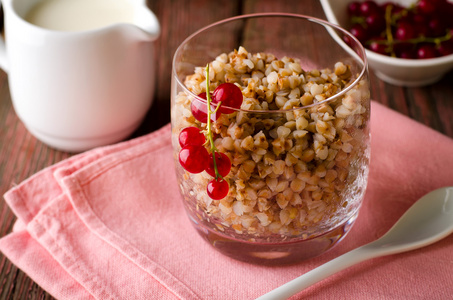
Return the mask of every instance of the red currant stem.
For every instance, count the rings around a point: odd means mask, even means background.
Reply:
[[[224,178],[219,174],[216,162],[215,154],[217,150],[214,143],[213,138],[211,124],[211,116],[213,112],[211,110],[211,101],[212,101],[209,88],[210,84],[209,75],[209,64],[207,64],[206,69],[206,87],[207,109],[207,131],[208,139],[210,143],[214,169],[215,173],[215,177],[217,180],[220,176],[220,178]],[[215,110],[216,113],[222,103],[221,102],[219,102]]]
[[[421,37],[410,39],[402,41],[395,40],[393,41],[393,45],[401,43],[409,43],[413,44],[424,43],[432,43],[439,44],[442,42],[447,41],[452,38],[452,34],[449,32],[443,36],[437,37],[431,37],[433,38],[427,37],[421,36]],[[389,42],[384,40],[371,40],[367,41],[368,45],[374,42],[374,43],[381,44],[389,45]]]
[[[365,18],[363,17],[356,16],[352,16],[351,19],[351,23],[354,24],[358,24],[366,26]]]
[[[213,113],[216,113],[219,109],[222,103],[222,101],[219,101],[217,104],[217,106]]]
[[[407,16],[410,11],[414,11],[415,9],[415,4],[412,4],[412,5],[406,8],[404,8],[399,12],[392,15],[391,16],[391,23],[392,25],[396,25],[398,21],[399,20],[404,17]],[[392,7],[391,8],[392,10],[394,6],[391,4],[387,5]],[[388,9],[388,8],[389,7],[385,8]]]
[[[392,5],[388,5],[386,8],[385,14],[386,28],[386,34],[387,40],[389,44],[389,51],[391,52],[391,56],[396,58],[396,54],[394,53],[393,44],[393,38],[391,25],[392,21],[392,10],[393,6]]]
[[[450,39],[451,37],[451,35],[449,31],[447,34],[443,36],[437,37],[432,38],[422,37],[411,39],[408,40],[408,42],[416,44],[417,43],[423,43],[421,42],[428,43],[433,43],[438,44],[444,41],[446,41]]]

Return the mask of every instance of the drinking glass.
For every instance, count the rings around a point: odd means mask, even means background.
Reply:
[[[366,59],[363,46],[346,31],[323,20],[301,15],[277,13],[264,13],[238,16],[215,23],[194,33],[181,44],[174,55],[172,76],[171,107],[172,137],[177,178],[185,208],[191,223],[202,237],[218,251],[239,260],[261,264],[291,264],[323,253],[338,243],[350,230],[357,217],[366,189],[369,165],[370,145],[369,121],[370,113],[370,92]],[[180,145],[179,134],[185,127],[196,127],[206,134],[207,124],[195,118],[193,108],[207,107],[207,103],[201,93],[206,92],[206,67],[209,63],[209,91],[213,92],[220,84],[227,82],[240,87],[243,97],[242,106],[238,109],[231,106],[230,113],[213,114],[211,124],[215,148],[230,159],[232,168],[224,178],[230,187],[227,196],[219,200],[209,198],[206,185],[214,178],[205,171],[195,174],[187,172],[179,162]],[[211,146],[207,142],[205,148],[210,152]]]

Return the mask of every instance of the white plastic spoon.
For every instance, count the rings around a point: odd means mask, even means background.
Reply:
[[[426,246],[436,242],[450,235],[453,231],[453,187],[445,187],[431,192],[424,196],[411,206],[407,211],[386,234],[377,240],[346,253],[316,268],[293,280],[256,299],[257,300],[268,300],[285,299],[324,279],[333,274],[356,264],[372,258],[399,253],[412,250]]]

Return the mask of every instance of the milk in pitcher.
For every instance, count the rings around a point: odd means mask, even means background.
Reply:
[[[131,23],[134,17],[134,10],[129,1],[125,0],[44,0],[37,3],[28,13],[25,18],[29,22],[37,26],[51,30],[64,31],[80,31],[96,29],[118,23]]]

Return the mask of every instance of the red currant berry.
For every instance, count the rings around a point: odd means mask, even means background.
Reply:
[[[352,1],[354,2],[349,3],[347,7],[348,14],[351,16],[358,16],[360,13],[360,3],[356,1]]]
[[[219,179],[214,179],[209,182],[207,186],[207,193],[210,198],[216,200],[220,200],[227,196],[227,195],[229,191],[229,187],[228,183],[225,179],[221,178],[217,178]]]
[[[435,18],[429,20],[428,25],[429,30],[427,31],[431,34],[428,34],[433,37],[437,37],[445,34],[446,32],[446,28],[439,19]]]
[[[207,121],[207,114],[206,103],[203,102],[198,100],[199,99],[194,99],[191,104],[191,110],[192,114],[195,118],[196,119],[202,123],[206,123]],[[206,100],[206,93],[202,93],[197,96],[199,97]]]
[[[386,23],[384,15],[376,13],[373,13],[366,17],[365,21],[368,27],[367,27],[369,31],[376,33],[380,33],[381,32],[385,29]]]
[[[363,26],[359,24],[356,24],[351,27],[350,32],[353,36],[357,38],[359,41],[363,43],[364,42],[368,39],[368,35],[367,31],[363,28]]]
[[[199,122],[203,123],[207,123],[207,106],[206,102],[201,101],[197,99],[194,99],[191,104],[191,110],[192,114]],[[220,117],[221,113],[218,111],[215,113],[211,114],[211,121],[215,121]],[[206,100],[206,93],[202,93],[197,96],[199,97]],[[215,106],[211,106],[211,111],[215,110]]]
[[[191,173],[199,173],[205,170],[208,164],[209,154],[206,149],[202,146],[196,145],[188,145],[183,147],[179,153],[179,161],[182,167],[187,171]]]
[[[408,23],[400,23],[398,27],[396,28],[395,37],[397,40],[404,41],[415,38],[416,36],[415,30],[414,29],[412,25]]]
[[[409,50],[402,50],[404,51],[400,51],[397,55],[397,57],[405,59],[416,59],[417,57],[417,53],[416,55],[415,51]]]
[[[369,45],[369,49],[375,52],[380,54],[387,55],[387,45],[383,44],[385,43],[381,43],[379,42],[384,40],[382,39],[373,39]]]
[[[222,101],[219,111],[226,114],[229,114],[234,112],[234,110],[225,107],[229,107],[239,109],[243,101],[243,96],[241,90],[235,84],[231,83],[223,83],[216,88],[213,93],[213,103],[216,104]]]
[[[368,0],[360,4],[360,12],[362,16],[368,16],[374,13],[378,13],[380,10],[380,9],[376,2],[375,2],[371,0]]]
[[[435,12],[436,8],[434,1],[430,0],[419,0],[417,4],[417,9],[422,13],[427,14],[431,14]]]
[[[437,53],[436,54],[436,50],[434,46],[427,44],[426,45],[422,45],[418,47],[417,52],[417,57],[420,59],[424,59],[435,58]]]
[[[347,45],[351,46],[353,45],[352,40],[350,37],[351,36],[345,35],[343,35],[343,40]]]
[[[451,39],[441,43],[438,47],[437,50],[440,56],[444,56],[448,55],[453,54],[453,40]]]
[[[416,50],[413,44],[409,43],[396,43],[393,48],[395,53],[398,58],[413,59],[417,59]]]
[[[415,14],[410,11],[409,11],[406,9],[399,17],[398,15],[398,19],[397,23],[411,23],[411,25],[414,21],[415,23],[414,18]]]
[[[228,175],[231,169],[231,162],[228,156],[223,153],[218,152],[214,152],[216,153],[215,158],[216,166],[219,173],[222,177],[224,177]],[[216,177],[214,166],[214,163],[213,156],[211,153],[208,165],[206,169],[206,172],[213,177]]]
[[[415,23],[414,25],[414,29],[418,37],[426,37],[431,35],[427,24],[425,23],[426,24],[419,23]]]
[[[188,145],[198,145],[202,146],[206,141],[204,134],[196,127],[187,127],[183,129],[182,129],[179,135],[179,143],[181,147],[184,147]]]

